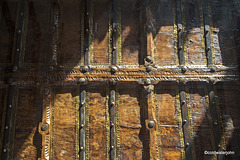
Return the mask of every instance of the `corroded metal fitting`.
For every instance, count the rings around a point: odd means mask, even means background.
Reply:
[[[153,60],[151,56],[147,56],[146,59],[146,61],[150,63],[150,62],[154,61]]]
[[[147,72],[151,72],[153,69],[153,67],[151,66],[147,66],[146,69]]]
[[[151,83],[151,80],[149,78],[145,80],[145,84],[148,85],[152,84]]]
[[[111,71],[113,74],[117,72],[117,67],[116,66],[112,66],[111,69]]]
[[[181,66],[181,70],[184,74],[186,72],[188,68],[186,67],[188,66],[183,65],[185,66]]]

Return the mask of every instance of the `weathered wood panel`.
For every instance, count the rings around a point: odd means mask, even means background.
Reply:
[[[153,1],[152,4],[152,10],[155,23],[155,31],[156,33],[154,42],[155,44],[155,61],[159,66],[168,65],[173,65],[175,64],[177,60],[177,56],[175,53],[175,37],[174,24],[175,18],[174,13],[175,11],[174,6],[175,8],[174,3],[171,2],[173,1]]]
[[[212,151],[213,149],[213,140],[213,135],[211,132],[211,127],[209,123],[209,119],[208,102],[209,104],[206,94],[207,94],[206,89],[200,86],[199,87],[199,88],[194,87],[190,87],[188,91],[189,93],[187,98],[188,110],[188,115],[190,122],[191,139],[192,139],[193,154],[196,158],[197,159],[208,159],[212,157],[214,155],[206,155],[205,156],[204,151]]]
[[[236,65],[238,64],[237,57],[238,52],[236,47],[235,45],[235,41],[234,37],[236,33],[238,25],[236,19],[231,19],[234,14],[233,15],[232,10],[234,10],[234,5],[230,4],[233,2],[223,1],[211,1],[210,3],[212,19],[212,23],[213,41],[214,50],[215,58],[215,63],[219,65],[219,64],[226,65]]]
[[[107,141],[108,143],[107,137],[108,133],[107,132],[107,116],[108,110],[106,104],[108,103],[106,97],[106,88],[105,90],[103,86],[98,88],[92,88],[88,90],[89,100],[88,104],[89,110],[88,115],[89,113],[89,155],[90,159],[94,159],[99,160],[107,159],[108,155],[108,154]]]
[[[70,1],[60,0],[60,27],[59,25],[60,30],[59,59],[59,63],[62,64],[69,66],[75,66],[81,63],[81,45],[83,45],[81,42],[81,31],[82,27],[81,20],[84,17],[81,17],[82,8],[81,3],[82,5],[82,2],[77,0]]]
[[[109,23],[110,19],[109,18],[111,6],[111,1],[108,0],[104,1],[94,0],[94,2],[92,2],[93,6],[93,11],[90,13],[93,13],[92,18],[93,16],[92,32],[94,40],[93,41],[93,51],[91,59],[91,63],[96,64],[100,63],[108,64],[109,62],[110,55],[109,54]]]
[[[180,112],[176,97],[177,89],[171,88],[167,88],[162,86],[156,89],[156,97],[157,113],[158,135],[158,140],[159,152],[160,156],[164,159],[181,159],[181,153],[180,134],[181,128],[179,128],[178,124],[179,119],[181,115],[179,112]]]
[[[201,6],[200,1],[194,0],[195,1],[184,0],[183,3],[183,24],[185,29],[184,30],[184,39],[185,47],[184,45],[185,58],[188,65],[207,65],[204,47],[204,40],[203,38],[204,34],[203,27],[202,10]]]
[[[47,2],[29,2],[27,6],[28,8],[27,16],[26,17],[28,18],[25,24],[27,27],[25,35],[26,41],[25,50],[23,50],[24,62],[25,63],[45,63],[45,59],[47,55],[48,57],[50,53],[50,44],[51,46],[49,34],[50,32],[49,25],[50,27],[50,7],[51,3]]]
[[[52,149],[53,153],[51,158],[54,159],[63,159],[61,160],[70,159],[75,159],[76,157],[76,150],[75,146],[76,140],[76,110],[78,99],[79,99],[77,89],[76,87],[66,87],[60,86],[54,90],[54,94],[55,94],[53,101],[54,105],[53,104],[52,115],[52,123],[51,121],[52,127]]]
[[[217,86],[217,103],[220,110],[222,125],[222,131],[223,137],[221,142],[219,142],[219,143],[224,150],[230,151],[234,151],[236,153],[233,155],[227,155],[226,158],[232,159],[238,159],[240,156],[239,152],[240,150],[239,144],[240,138],[240,120],[239,116],[240,112],[239,106],[240,102],[239,97],[240,97],[239,86],[234,87],[228,86]]]
[[[0,24],[0,48],[1,54],[0,63],[11,63],[12,61],[12,55],[14,47],[14,38],[16,18],[17,14],[16,15],[18,3],[17,1],[12,1],[10,2],[1,2]]]
[[[139,103],[139,94],[138,87],[136,86],[131,86],[131,88],[127,88],[122,86],[120,87],[119,88],[119,104],[118,108],[119,114],[119,132],[120,140],[119,145],[120,159],[135,159],[139,160],[143,158],[143,154],[142,156],[144,146],[143,145],[145,139],[146,141],[146,139],[145,135],[141,135],[141,131],[142,125],[146,122],[142,123],[141,121],[142,117],[140,116],[141,114],[141,107]]]
[[[120,63],[125,64],[138,64],[139,60],[140,48],[140,6],[139,2],[135,1],[131,1],[121,0],[121,48],[121,59]]]
[[[18,160],[22,160],[37,159],[41,157],[42,138],[40,134],[39,135],[38,125],[41,120],[41,106],[38,106],[38,98],[40,97],[37,97],[39,91],[36,87],[32,88],[28,87],[26,88],[19,88],[18,91],[17,101],[15,111],[15,124],[13,140],[13,149],[11,154],[13,157],[11,158]]]

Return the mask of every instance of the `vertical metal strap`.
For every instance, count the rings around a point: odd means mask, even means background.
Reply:
[[[21,0],[20,3],[20,8],[18,24],[17,31],[16,49],[16,50],[13,63],[15,67],[20,65],[20,62],[21,56],[23,49],[24,45],[23,47],[24,41],[23,43],[24,37],[23,39],[25,27],[25,19],[26,21],[25,15],[26,9],[25,7],[27,2],[25,1],[27,0]]]
[[[213,84],[209,84],[208,90],[209,100],[210,113],[211,117],[210,121],[212,124],[211,123],[213,129],[214,139],[214,144],[213,149],[217,151],[221,151],[221,130],[219,121],[218,116],[218,112],[215,100],[214,84],[213,86]],[[219,154],[221,155],[217,155],[218,159],[222,159],[223,157],[223,155]]]
[[[90,63],[90,49],[91,37],[90,33],[91,25],[90,27],[91,23],[91,0],[85,0],[85,26],[84,24],[85,28],[84,26],[85,30],[84,31],[85,35],[84,33],[85,41],[85,48],[84,63],[85,65],[89,65]]]
[[[112,23],[113,23],[112,34],[113,38],[112,36],[112,64],[114,65],[118,64],[118,0],[113,0],[112,3]]]
[[[209,17],[208,6],[208,2],[209,1],[205,0],[203,2],[203,14],[204,24],[204,28],[205,44],[205,49],[207,57],[207,61],[208,65],[209,66],[213,65],[213,58],[211,46],[211,33],[210,22]]]
[[[6,119],[5,124],[5,129],[3,141],[3,150],[2,159],[5,160],[9,159],[10,155],[11,151],[12,152],[10,147],[12,143],[11,144],[11,139],[13,132],[13,118],[14,112],[13,114],[14,108],[14,100],[15,86],[9,86],[8,96],[7,105]]]
[[[116,121],[115,117],[116,113],[116,90],[115,86],[110,86],[110,103],[109,107],[110,106],[109,110],[110,118],[110,158],[111,160],[115,160],[116,158]]]
[[[86,116],[85,118],[86,112],[86,86],[81,86],[80,99],[80,143],[79,141],[80,147],[80,158],[81,160],[85,160],[86,150],[86,144],[85,140],[86,136]]]
[[[150,79],[148,79],[146,80],[147,86],[144,86],[145,92],[147,94],[145,94],[147,102],[147,108],[148,120],[146,120],[146,128],[149,129],[150,137],[149,145],[150,159],[159,159],[158,148],[158,139],[157,135],[158,127],[156,117],[156,109],[155,102],[154,85],[151,85],[151,83]]]
[[[189,119],[188,114],[188,110],[186,102],[186,93],[184,84],[180,84],[179,88],[180,96],[180,103],[182,118],[183,131],[184,139],[185,152],[185,156],[187,160],[191,160],[193,159],[192,152],[191,140],[190,131]]]
[[[184,49],[184,42],[183,31],[182,16],[181,2],[182,1],[178,0],[176,2],[177,19],[177,23],[178,35],[178,47],[177,45],[178,49],[179,61],[180,65],[185,65]]]

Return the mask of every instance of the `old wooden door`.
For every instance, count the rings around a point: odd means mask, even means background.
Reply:
[[[239,59],[240,43],[239,39],[240,9],[239,1],[209,0],[81,0],[1,0],[0,7],[0,128],[0,157],[4,160],[46,160],[67,160],[82,159],[103,160],[107,159],[132,160],[218,159],[240,159],[239,143],[240,139],[239,78]],[[216,154],[209,151],[229,151],[228,155]]]

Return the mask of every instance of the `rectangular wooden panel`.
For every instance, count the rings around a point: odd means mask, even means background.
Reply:
[[[121,44],[121,58],[120,63],[125,64],[138,64],[139,62],[140,46],[140,4],[135,0],[131,1],[121,0],[121,43],[119,42],[117,43]]]
[[[234,41],[235,29],[237,28],[238,24],[232,20],[231,21],[232,17],[231,12],[232,8],[229,3],[226,2],[228,1],[214,1],[210,2],[211,12],[212,18],[212,25],[213,39],[213,43],[215,58],[215,63],[217,64],[230,65],[237,65],[238,61],[237,60],[237,51],[235,47],[235,39]]]
[[[154,42],[155,44],[155,58],[154,56],[155,61],[159,66],[170,65],[174,65],[178,59],[176,54],[175,51],[175,39],[176,28],[174,27],[175,19],[175,15],[174,3],[171,2],[173,1],[153,1],[152,4],[152,10],[154,19],[156,24],[155,25],[156,33]]]
[[[47,55],[48,57],[50,53],[50,40],[51,40],[49,36],[50,32],[50,7],[51,3],[44,1],[46,2],[30,2],[25,6],[29,7],[26,16],[28,18],[25,24],[27,27],[25,35],[26,41],[25,50],[23,54],[24,58],[24,63],[35,63],[33,64],[40,63],[45,63],[45,59]]]
[[[60,18],[61,22],[60,31],[60,36],[61,34],[60,41],[59,52],[60,64],[63,64],[69,66],[75,66],[81,63],[81,46],[83,45],[81,41],[81,36],[82,28],[81,19],[84,17],[81,17],[82,7],[82,2],[78,0],[68,1],[64,0],[60,0]]]
[[[39,132],[39,128],[38,124],[39,124],[42,118],[41,110],[41,106],[37,105],[39,104],[39,99],[38,93],[39,95],[39,91],[37,88],[33,87],[26,87],[24,88],[19,88],[17,93],[17,100],[15,108],[15,115],[13,143],[12,142],[13,148],[11,155],[12,154],[13,159],[20,160],[22,160],[37,159],[41,157],[42,137]]]
[[[92,31],[93,43],[93,49],[91,57],[91,64],[109,64],[110,57],[109,52],[109,45],[110,43],[109,27],[111,6],[111,1],[109,0],[102,1],[98,0],[93,0],[92,4],[93,6],[92,7],[93,11],[91,12],[93,21],[92,28],[91,33]]]
[[[142,154],[145,153],[144,148],[144,144],[147,139],[147,137],[143,132],[142,128],[144,124],[141,114],[143,107],[142,109],[139,103],[140,99],[139,100],[140,96],[137,86],[130,86],[127,88],[122,86],[120,87],[119,88],[119,102],[116,102],[120,105],[118,106],[119,122],[119,137],[120,135],[119,149],[120,159],[134,159],[138,160],[143,159],[144,156],[146,156]]]
[[[184,31],[184,38],[185,44],[184,49],[185,55],[186,53],[185,58],[187,58],[187,63],[190,65],[207,65],[204,47],[204,43],[205,43],[203,38],[204,34],[203,25],[203,15],[201,6],[200,1],[195,0],[195,1],[184,0],[183,3],[183,18],[185,30]]]
[[[190,125],[191,137],[192,141],[193,151],[194,157],[195,155],[197,159],[205,159],[209,158],[214,155],[206,155],[205,156],[204,151],[212,151],[213,149],[213,145],[212,140],[214,139],[213,135],[211,131],[211,127],[208,116],[209,112],[208,108],[209,106],[208,104],[207,93],[206,89],[199,86],[199,88],[191,87],[188,91],[189,93],[187,99],[187,103],[189,111],[188,112],[188,116],[190,121]]]
[[[217,86],[217,105],[220,110],[222,125],[222,142],[218,142],[222,147],[224,149],[228,151],[233,151],[236,153],[233,155],[227,155],[226,158],[236,158],[236,159],[240,156],[239,153],[240,149],[239,149],[240,133],[240,121],[239,114],[240,116],[240,111],[239,107],[240,101],[239,96],[240,98],[240,87],[238,86],[229,86],[225,85],[227,86]]]
[[[54,92],[53,107],[51,115],[52,115],[52,123],[51,121],[52,129],[52,141],[51,143],[53,144],[52,149],[53,153],[52,154],[52,158],[55,159],[60,159],[64,160],[69,159],[75,159],[76,157],[76,150],[77,150],[75,146],[76,144],[76,108],[77,108],[79,99],[78,90],[76,87],[66,87],[60,86],[56,88],[55,88]]]
[[[181,147],[183,144],[179,143],[184,140],[182,139],[181,141],[180,137],[180,133],[182,128],[179,128],[178,121],[181,120],[180,106],[176,106],[180,103],[178,103],[176,98],[177,88],[175,89],[171,87],[167,88],[162,86],[158,86],[156,89],[156,97],[157,113],[158,135],[158,140],[159,152],[160,156],[164,159],[180,159],[181,157]]]
[[[109,127],[107,123],[108,121],[108,116],[107,118],[108,112],[108,108],[106,94],[106,88],[102,87],[95,87],[93,88],[89,88],[88,91],[88,99],[89,99],[88,103],[88,107],[89,123],[88,122],[89,128],[89,155],[90,159],[102,160],[108,158],[109,138],[108,140],[109,133],[107,133],[107,126]]]
[[[0,20],[0,48],[1,54],[0,52],[1,57],[0,60],[0,64],[2,63],[7,64],[8,62],[8,64],[12,62],[12,55],[14,47],[14,36],[16,24],[17,9],[18,5],[18,1],[11,1],[9,2],[1,2],[2,8],[1,7]]]

